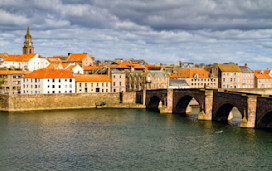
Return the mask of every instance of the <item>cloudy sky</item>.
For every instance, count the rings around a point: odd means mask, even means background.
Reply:
[[[43,56],[67,55],[68,52],[76,53],[87,52],[100,60],[105,59],[112,59],[116,57],[143,59],[150,63],[176,63],[180,60],[186,62],[204,63],[225,62],[233,62],[241,64],[247,63],[252,69],[272,68],[272,0],[266,0],[173,0],[0,0],[0,52],[7,52],[11,54],[21,54],[27,26],[29,25],[34,45],[35,51]]]

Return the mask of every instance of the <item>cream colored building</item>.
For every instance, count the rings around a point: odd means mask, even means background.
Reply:
[[[254,88],[254,73],[248,66],[247,68],[247,64],[244,65],[246,66],[239,66],[239,67],[241,71],[241,76],[240,78],[241,82],[241,86],[239,87],[244,88]]]
[[[241,80],[242,72],[238,65],[239,64],[226,63],[228,64],[218,64],[218,87],[221,88],[242,88],[241,84],[242,82]]]
[[[103,92],[101,93],[111,92],[111,79],[106,75],[100,75],[94,74],[92,75],[75,75],[76,87],[76,93],[90,93]]]
[[[111,84],[112,88],[112,92],[126,92],[126,74],[124,72],[112,69],[111,72],[111,81],[112,79],[111,83],[113,84]]]
[[[185,80],[189,87],[190,88],[218,88],[218,79],[207,71],[201,68],[183,68],[176,72],[171,74],[170,79],[173,80]]]

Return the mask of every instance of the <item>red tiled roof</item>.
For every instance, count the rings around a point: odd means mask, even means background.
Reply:
[[[95,74],[91,75],[75,75],[75,78],[76,82],[109,82],[112,80],[106,75],[102,75]]]
[[[263,74],[261,70],[255,70],[254,72],[254,76],[255,75],[257,79],[270,79],[272,78],[268,75],[269,73],[270,72],[264,71]]]
[[[125,64],[121,64],[123,63],[116,65],[110,65],[110,68],[115,68],[126,69],[130,69],[130,67],[129,67]]]
[[[30,71],[16,71],[4,70],[0,70],[0,75],[6,75],[19,74],[28,74],[32,72]]]
[[[93,69],[103,68],[103,66],[87,66],[83,67],[83,70],[88,71],[95,70]]]
[[[209,72],[203,69],[197,68],[183,68],[181,69],[176,73],[171,74],[170,77],[171,78],[193,78],[195,73],[196,74],[197,74],[199,78],[208,78],[209,76]]]
[[[61,62],[60,58],[47,58],[50,63],[61,63]]]
[[[28,61],[34,57],[34,56],[38,54],[29,54],[27,55],[10,55],[4,56],[4,61],[19,61],[17,62],[22,61]]]
[[[32,72],[33,73],[28,74],[21,78],[74,78],[74,77],[71,71],[66,69],[39,69]]]
[[[87,53],[81,53],[79,54],[71,54],[68,59],[67,61],[70,62],[82,62],[82,61],[87,55]]]

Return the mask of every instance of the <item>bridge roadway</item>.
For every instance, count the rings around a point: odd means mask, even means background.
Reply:
[[[228,122],[228,116],[233,107],[237,107],[241,114],[243,118],[240,125],[241,127],[256,128],[272,128],[272,96],[270,95],[252,94],[254,93],[237,92],[221,89],[159,89],[157,90],[148,90],[140,91],[136,92],[136,102],[138,103],[145,104],[147,109],[159,109],[161,113],[185,113],[188,105],[190,101],[194,98],[199,104],[200,108],[200,112],[198,116],[198,120],[211,120],[223,122]]]

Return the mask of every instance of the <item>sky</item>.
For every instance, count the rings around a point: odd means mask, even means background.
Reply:
[[[266,0],[153,0],[0,0],[0,52],[7,52],[11,54],[21,54],[27,27],[29,25],[35,52],[43,56],[67,55],[69,53],[80,53],[85,52],[95,56],[95,60],[105,60],[117,58],[136,59],[143,59],[149,63],[167,63],[190,62],[207,64],[233,62],[242,65],[246,63],[253,69],[272,68],[272,0]]]

